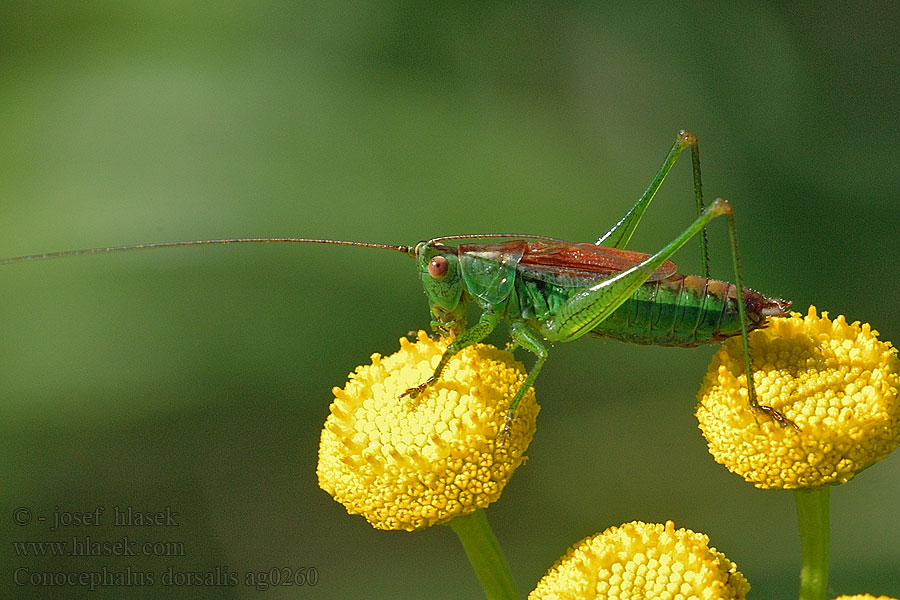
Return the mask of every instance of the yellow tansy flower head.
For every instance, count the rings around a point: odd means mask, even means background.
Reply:
[[[757,487],[769,489],[813,488],[826,484],[844,483],[863,469],[888,455],[900,442],[900,364],[895,347],[877,339],[878,333],[867,324],[847,323],[843,315],[831,320],[824,312],[820,317],[812,306],[805,317],[795,312],[791,317],[771,319],[768,328],[750,333],[751,355],[755,387],[760,404],[772,406],[794,422],[799,430],[779,426],[767,417],[753,414],[749,408],[740,338],[729,339],[713,358],[698,396],[697,417],[713,458]]]
[[[744,599],[750,587],[734,563],[710,546],[708,536],[685,529],[676,529],[670,520],[665,525],[634,522],[608,529],[602,533],[582,540],[557,561],[529,596],[529,600],[555,599],[559,600],[655,598],[662,599]]]
[[[843,595],[836,598],[833,600],[896,600],[894,598],[882,595],[877,597],[873,595],[869,594],[859,594],[855,595]]]
[[[474,345],[453,356],[438,381],[415,399],[400,395],[431,377],[447,343],[432,340],[421,330],[415,343],[400,338],[400,351],[386,358],[374,353],[371,365],[358,367],[343,389],[333,388],[335,398],[321,436],[317,474],[320,486],[346,507],[349,513],[363,515],[376,529],[414,530],[449,521],[459,515],[468,514],[497,500],[515,469],[525,460],[524,453],[534,434],[538,410],[533,390],[528,391],[518,408],[508,440],[500,440],[510,400],[526,377],[525,369],[509,353],[487,345]]]

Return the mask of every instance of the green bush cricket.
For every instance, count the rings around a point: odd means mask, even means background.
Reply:
[[[773,408],[758,403],[753,383],[747,332],[765,326],[768,317],[787,314],[788,301],[768,297],[743,287],[732,206],[721,198],[704,208],[697,137],[682,130],[646,191],[624,217],[595,243],[575,243],[544,236],[512,234],[460,235],[439,237],[410,246],[308,238],[236,238],[154,243],[51,252],[0,259],[1,264],[70,256],[167,247],[245,243],[310,243],[344,245],[395,250],[415,258],[430,307],[434,333],[453,338],[430,379],[400,395],[415,397],[437,381],[450,358],[462,349],[485,339],[502,320],[508,323],[513,346],[527,349],[537,359],[509,405],[504,436],[526,391],[532,387],[548,355],[547,343],[571,341],[588,333],[634,343],[686,347],[717,342],[735,335],[742,336],[749,405],[754,412],[767,415],[782,426],[797,426]],[[648,206],[681,152],[691,147],[697,217],[692,224],[666,246],[651,256],[625,249]],[[726,216],[735,283],[709,279],[705,226],[719,216]],[[680,275],[670,257],[699,233],[703,276]],[[467,308],[471,303],[483,312],[475,325],[467,327]],[[453,246],[444,244],[450,241],[472,242]]]

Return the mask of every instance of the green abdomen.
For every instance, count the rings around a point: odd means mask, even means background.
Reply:
[[[717,342],[740,333],[740,319],[735,286],[726,282],[676,273],[665,279],[646,283],[640,288],[605,320],[589,332],[595,335],[640,344],[687,347]],[[553,341],[554,320],[560,309],[575,295],[584,292],[585,286],[553,284],[520,273],[515,284],[515,292],[511,295],[507,310]],[[748,322],[748,331],[765,326],[767,317],[786,315],[790,302],[768,297],[745,288],[743,300]]]
[[[645,284],[610,316],[590,332],[597,335],[634,343],[670,346],[694,346],[700,344],[715,342],[740,333],[740,321],[734,286],[728,283],[699,277],[676,274],[666,279]],[[749,329],[754,329],[763,319],[759,315],[751,314],[748,306]],[[746,294],[759,295],[747,289]]]

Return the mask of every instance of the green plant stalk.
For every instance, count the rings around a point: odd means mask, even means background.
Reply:
[[[801,539],[802,560],[799,593],[800,600],[825,600],[828,581],[829,537],[829,508],[830,486],[823,486],[810,490],[798,490],[793,493],[797,508],[799,531]]]
[[[488,523],[486,515],[482,509],[477,509],[474,513],[454,518],[449,524],[459,538],[488,600],[514,600],[520,598],[502,550]]]

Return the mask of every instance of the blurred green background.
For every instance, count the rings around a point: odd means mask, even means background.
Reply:
[[[887,340],[898,341],[898,127],[900,76],[897,3],[838,6],[696,3],[659,4],[390,2],[25,2],[6,0],[0,9],[0,256],[94,246],[229,236],[309,236],[404,244],[443,234],[522,231],[590,242],[619,219],[647,185],[680,128],[699,135],[706,194],[728,197],[736,206],[746,282],[755,289],[872,323]],[[377,532],[317,488],[317,440],[335,386],[374,352],[391,353],[405,332],[428,326],[428,310],[410,260],[391,253],[351,248],[272,245],[166,250],[13,265],[0,268],[3,585],[15,598],[296,598],[478,598],[481,593],[457,539],[445,527],[412,534]],[[711,460],[692,414],[695,394],[713,351],[649,348],[587,339],[554,347],[536,389],[543,408],[529,459],[488,514],[524,594],[568,546],[587,535],[630,520],[666,521],[703,532],[746,573],[756,598],[796,597],[799,549],[792,495],[756,490]],[[900,457],[896,454],[832,492],[832,590],[900,595]],[[16,558],[10,542],[68,540],[74,534],[113,539],[113,528],[50,530],[50,523],[13,526],[12,510],[26,506],[37,516],[118,506],[179,512],[179,527],[131,530],[132,539],[185,542],[187,556],[163,558]],[[207,572],[223,567],[241,576],[275,567],[318,569],[315,588],[186,587],[50,588],[12,586],[12,570],[93,571],[102,567]],[[655,251],[693,218],[689,159],[672,172],[631,247]],[[730,279],[724,226],[713,224],[713,273]],[[682,271],[698,270],[694,245],[678,254]]]

